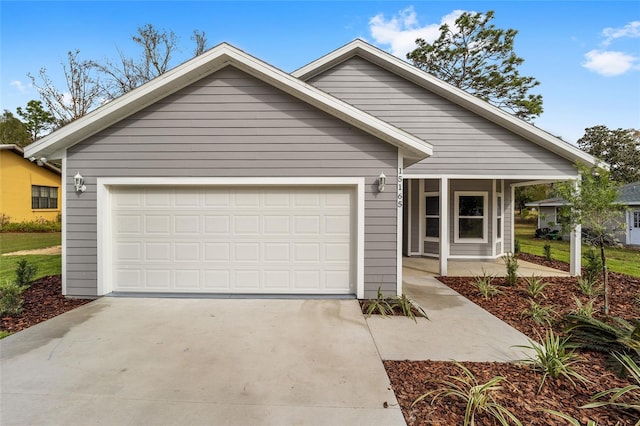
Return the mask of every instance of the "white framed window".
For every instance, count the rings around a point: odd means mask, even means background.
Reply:
[[[454,208],[454,242],[459,243],[486,243],[488,240],[488,228],[487,224],[488,210],[488,191],[455,191],[454,196],[455,201]]]
[[[438,192],[427,192],[425,195],[425,241],[439,241],[440,231],[440,198]]]

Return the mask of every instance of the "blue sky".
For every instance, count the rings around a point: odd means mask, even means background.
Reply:
[[[135,52],[131,37],[139,26],[149,24],[176,32],[182,51],[172,60],[175,66],[190,57],[194,46],[190,37],[194,29],[205,30],[209,48],[224,40],[285,71],[290,72],[356,38],[362,38],[402,58],[413,48],[417,37],[433,40],[441,23],[453,20],[460,11],[495,11],[494,23],[497,27],[518,29],[515,52],[526,60],[520,73],[536,77],[542,83],[534,91],[543,95],[545,113],[535,121],[536,125],[573,143],[583,135],[586,127],[603,124],[611,128],[640,128],[640,2],[634,1],[466,1],[334,1],[260,1],[199,1],[193,2],[159,1],[89,1],[45,2],[0,0],[0,109],[13,111],[38,96],[27,75],[45,67],[59,88],[63,87],[61,63],[69,50],[79,49],[81,59],[116,59],[118,49],[129,54]]]

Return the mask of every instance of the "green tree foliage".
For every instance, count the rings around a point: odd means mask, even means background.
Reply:
[[[602,124],[585,129],[585,135],[577,141],[579,147],[590,154],[608,163],[611,167],[611,178],[622,184],[640,181],[640,131],[633,129],[621,129],[611,130]]]
[[[571,181],[559,183],[554,188],[557,195],[568,201],[569,205],[560,208],[558,220],[564,232],[569,232],[577,225],[581,225],[589,230],[591,237],[589,242],[600,249],[600,255],[602,263],[602,273],[604,288],[604,312],[608,314],[609,310],[609,300],[608,275],[605,248],[607,241],[611,240],[616,229],[620,229],[623,225],[621,212],[625,209],[615,202],[619,194],[619,184],[612,179],[609,171],[598,167],[590,169],[579,163],[577,167],[581,177],[577,182]]]
[[[67,62],[62,64],[66,87],[62,89],[57,88],[47,73],[46,67],[41,69],[37,78],[29,73],[28,77],[32,80],[33,86],[37,89],[46,108],[55,118],[59,127],[85,115],[98,106],[104,100],[100,87],[99,79],[93,71],[93,67],[89,61],[79,59],[80,50],[68,51]]]
[[[0,118],[0,144],[14,144],[23,147],[31,143],[32,141],[29,132],[24,123],[17,118],[8,110],[5,110]]]
[[[518,67],[524,62],[523,58],[517,56],[514,51],[514,42],[517,31],[513,29],[499,29],[489,22],[494,18],[494,11],[483,13],[464,13],[456,20],[453,29],[444,23],[440,28],[440,36],[432,43],[428,43],[423,39],[416,39],[417,48],[408,54],[407,58],[416,66],[443,80],[525,120],[531,121],[543,112],[541,95],[527,93],[540,83],[534,78],[519,75]]]
[[[17,114],[23,118],[25,127],[29,132],[31,137],[31,141],[34,141],[41,137],[43,133],[47,132],[53,129],[56,121],[54,116],[48,111],[43,108],[41,101],[35,100],[30,100],[24,110],[20,107],[17,108]]]
[[[552,192],[552,186],[549,184],[540,184],[538,185],[534,185],[518,187],[515,188],[515,204],[521,212],[522,212],[525,207],[525,204],[530,202],[542,200],[550,197]]]

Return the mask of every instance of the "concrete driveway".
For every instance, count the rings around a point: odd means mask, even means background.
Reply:
[[[401,425],[405,424],[370,332],[356,300],[279,300],[102,298],[77,309],[1,340],[1,374],[0,424],[5,426],[30,424],[135,425],[275,424],[297,425]]]

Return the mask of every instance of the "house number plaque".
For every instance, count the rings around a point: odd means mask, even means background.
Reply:
[[[397,207],[400,207],[399,208],[403,206],[403,168],[399,167],[398,169],[397,180]]]

